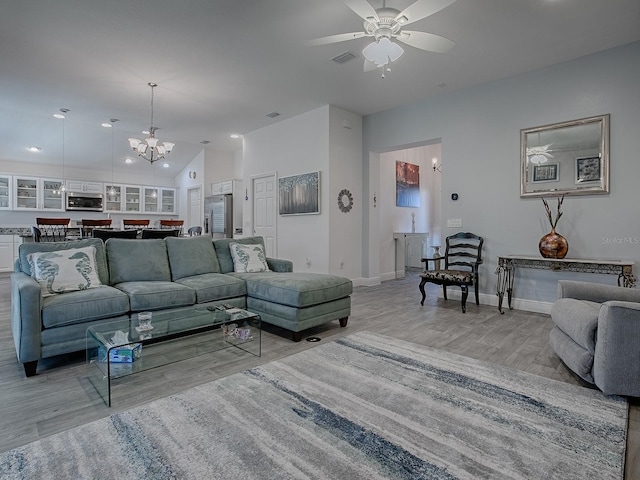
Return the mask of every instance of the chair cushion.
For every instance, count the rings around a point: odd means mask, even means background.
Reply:
[[[473,274],[471,271],[457,270],[434,270],[419,273],[420,277],[427,279],[427,281],[431,280],[443,283],[462,284],[473,284]]]
[[[193,236],[195,237],[183,238],[167,237],[165,239],[171,270],[172,281],[175,281],[182,278],[197,275],[220,272],[220,267],[212,241],[209,236]]]
[[[556,326],[572,339],[576,343],[589,352],[593,354],[595,352],[596,334],[599,312],[602,305],[600,303],[570,298],[559,298],[553,305],[551,309],[551,317]]]
[[[118,289],[126,293],[129,297],[131,311],[138,311],[166,309],[192,305],[195,304],[196,295],[194,290],[184,285],[178,283],[167,281],[146,281],[142,282],[125,282],[113,285]]]
[[[196,303],[203,303],[233,298],[246,295],[246,283],[242,280],[229,275],[216,273],[209,273],[207,274],[197,275],[176,280],[176,283],[184,285],[194,290],[196,294]]]
[[[592,372],[594,359],[593,353],[588,351],[579,345],[559,328],[556,326],[550,331],[550,342],[553,349],[567,367],[587,382],[593,384],[594,380]]]
[[[56,327],[78,323],[85,323],[92,320],[114,317],[125,314],[129,311],[129,299],[127,295],[118,289],[104,285],[94,289],[66,293],[62,295],[55,295],[44,298],[42,302],[42,321],[45,328]]]
[[[171,274],[166,245],[164,239],[135,240],[111,238],[106,243],[107,259],[108,257],[111,283],[115,285],[124,282],[159,281],[171,281]]]

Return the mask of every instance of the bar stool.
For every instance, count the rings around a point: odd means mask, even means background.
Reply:
[[[34,241],[39,242],[58,242],[66,240],[67,232],[70,221],[70,218],[48,218],[36,217],[36,227],[31,229],[34,235]]]
[[[81,237],[91,237],[93,229],[97,227],[102,229],[109,228],[112,222],[112,219],[82,219],[81,222],[81,227],[80,231],[81,233]]]
[[[184,222],[184,220],[161,219],[160,222],[160,228],[163,229],[175,229],[179,230],[179,235],[181,235]]]

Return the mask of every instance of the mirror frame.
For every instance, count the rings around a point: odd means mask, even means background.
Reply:
[[[537,197],[567,195],[578,195],[609,194],[609,120],[610,114],[586,118],[525,129],[520,130],[521,150],[521,198],[530,197]],[[544,189],[532,189],[532,182],[529,181],[528,161],[526,152],[527,150],[527,135],[534,133],[548,132],[559,129],[583,125],[594,124],[600,124],[601,137],[599,142],[601,161],[601,175],[599,180],[596,185],[582,187],[576,186],[572,188]],[[575,151],[579,149],[577,145]]]

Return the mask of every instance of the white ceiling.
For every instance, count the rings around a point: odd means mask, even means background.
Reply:
[[[112,117],[120,120],[113,129],[116,166],[130,153],[126,139],[150,126],[150,81],[156,82],[155,122],[160,140],[176,142],[168,175],[176,175],[203,147],[200,142],[208,139],[210,148],[227,152],[240,149],[243,141],[229,139],[230,132],[245,133],[329,103],[364,116],[439,94],[502,78],[640,40],[640,0],[460,0],[430,17],[413,24],[409,28],[442,35],[457,43],[447,54],[428,53],[405,45],[405,54],[394,64],[392,73],[383,80],[377,72],[364,73],[362,52],[368,38],[324,46],[305,47],[304,40],[361,29],[362,20],[339,0],[130,0],[123,2],[104,0],[5,0],[0,13],[0,159],[60,165],[62,150],[62,122],[51,117],[61,107],[71,109],[65,124],[65,164],[109,171],[111,167],[111,131],[98,125]],[[349,50],[359,57],[340,66],[330,59]],[[387,0],[387,6],[403,10],[412,0]],[[38,155],[25,150],[31,144],[44,148]],[[147,169],[148,164],[140,159],[132,168]],[[266,118],[266,113],[281,112],[279,119]],[[374,7],[382,7],[382,0],[370,0]]]

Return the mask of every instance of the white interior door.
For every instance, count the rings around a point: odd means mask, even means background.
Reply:
[[[264,238],[267,257],[276,257],[276,181],[275,174],[252,178],[253,188],[253,234]]]
[[[188,212],[187,225],[185,230],[193,226],[202,226],[203,209],[201,195],[201,189],[202,188],[198,187],[188,189],[188,206],[189,204]]]

